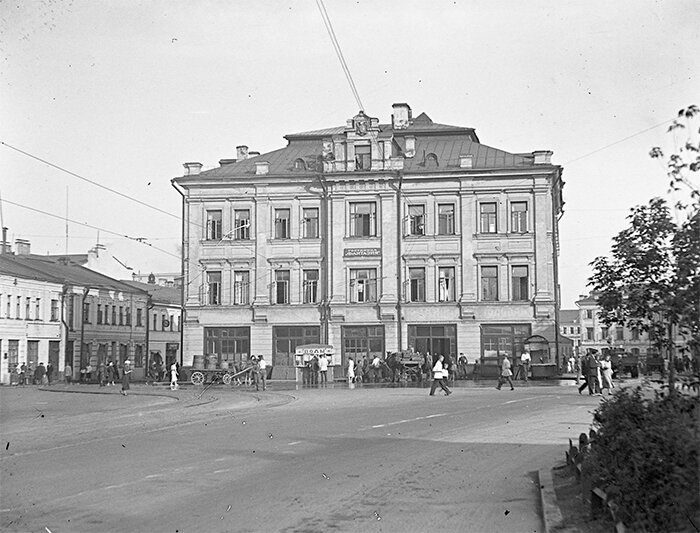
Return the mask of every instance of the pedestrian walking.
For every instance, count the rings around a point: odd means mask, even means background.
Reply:
[[[98,364],[97,373],[98,382],[100,387],[105,387],[106,383],[106,371],[105,366],[103,362],[99,362]]]
[[[109,361],[106,370],[106,382],[107,386],[115,386],[114,379],[115,381],[115,369],[114,365],[112,361]]]
[[[608,389],[608,395],[610,395],[614,386],[612,379],[613,374],[611,357],[610,354],[606,355],[604,360],[600,362],[601,367],[602,381],[601,394],[603,389]]]
[[[468,361],[467,357],[462,353],[460,351],[460,355],[458,359],[458,379],[467,379],[467,375]]]
[[[178,371],[177,362],[173,362],[170,368],[171,379],[170,382],[170,388],[171,390],[175,390],[179,389],[178,380]]]
[[[122,385],[121,394],[125,396],[128,395],[126,391],[130,389],[130,377],[132,370],[130,361],[127,357],[123,364],[122,375]]]
[[[370,380],[376,383],[379,382],[380,371],[381,361],[379,355],[375,355],[370,364]]]
[[[353,358],[349,356],[347,366],[347,375],[348,383],[355,383],[355,363]]]
[[[597,350],[591,350],[586,358],[587,368],[587,374],[586,379],[590,396],[591,395],[600,394],[599,372],[600,364],[597,358]]]
[[[260,375],[260,379],[262,386],[262,390],[264,391],[266,390],[267,368],[267,363],[264,359],[263,355],[261,353],[258,358],[258,363]]]
[[[432,376],[433,380],[431,385],[431,389],[429,395],[433,396],[438,385],[439,385],[446,395],[449,395],[453,392],[446,386],[446,371],[443,363],[444,359],[444,355],[439,355],[437,360],[434,365],[432,369]]]
[[[43,366],[43,362],[37,366],[37,367],[34,372],[34,384],[37,385],[43,385],[43,383],[45,375],[45,367]]]
[[[48,385],[52,385],[53,373],[54,369],[53,365],[49,362],[46,367],[46,374]]]
[[[327,380],[328,360],[326,354],[322,353],[319,358],[318,362],[319,368],[320,384],[325,385],[327,384]]]
[[[501,366],[501,370],[498,382],[497,389],[500,390],[504,381],[508,382],[512,390],[514,390],[513,383],[511,377],[513,374],[511,368],[511,364],[509,358],[504,355]]]
[[[73,370],[71,365],[67,363],[64,367],[64,378],[67,384],[70,385],[72,381],[73,377]]]

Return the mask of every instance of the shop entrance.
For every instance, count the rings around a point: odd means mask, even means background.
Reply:
[[[377,355],[383,359],[385,343],[384,326],[343,326],[341,330],[342,338],[341,369],[335,369],[335,377],[339,376],[346,377],[348,357],[352,357],[356,364],[361,363],[363,356],[370,361]]]
[[[414,351],[423,354],[430,353],[431,356],[442,355],[451,358],[452,362],[456,362],[457,339],[456,330],[456,325],[452,324],[444,325],[408,325],[408,344],[413,347]]]

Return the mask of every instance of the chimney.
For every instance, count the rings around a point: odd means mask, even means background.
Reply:
[[[460,154],[459,158],[460,168],[473,168],[473,155],[471,154]]]
[[[256,175],[265,175],[269,173],[269,162],[263,161],[259,162],[255,162],[256,170]]]
[[[201,170],[203,165],[198,162],[187,162],[182,165],[185,169],[185,176],[189,176],[198,175]]]
[[[30,242],[31,241],[19,238],[15,240],[15,251],[16,255],[30,255],[31,251],[30,250]]]
[[[396,103],[392,105],[393,110],[392,119],[392,127],[396,130],[405,129],[409,126],[412,119],[412,115],[410,106],[406,103]]]
[[[3,254],[8,253],[9,250],[7,250],[8,246],[7,245],[7,234],[8,228],[6,227],[2,227],[2,242],[0,250],[0,254]]]
[[[237,153],[237,159],[240,160],[244,160],[248,158],[248,146],[244,145],[241,145],[236,147]]]
[[[542,150],[540,151],[533,151],[532,154],[534,158],[534,165],[551,165],[551,157],[554,153],[551,151]]]
[[[220,159],[219,161],[219,165],[222,166],[238,162],[237,161],[237,159]]]
[[[409,158],[413,158],[415,155],[415,150],[416,138],[413,136],[405,136],[405,149],[404,153],[405,157]]]
[[[248,157],[250,158],[261,155],[260,154],[260,152],[258,151],[249,151],[248,153]]]

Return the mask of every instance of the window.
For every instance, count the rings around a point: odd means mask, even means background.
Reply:
[[[303,270],[303,303],[317,303],[318,299],[318,290],[319,272],[316,268],[312,270]]]
[[[277,270],[275,273],[275,294],[274,303],[279,304],[289,304],[290,288],[290,270]]]
[[[428,168],[437,168],[439,165],[437,156],[433,153],[429,153],[426,157],[425,163],[425,167]]]
[[[90,303],[88,302],[84,302],[82,311],[83,315],[83,323],[90,323]]]
[[[31,297],[27,297],[25,301],[25,320],[30,320]]]
[[[250,240],[250,210],[247,209],[243,210],[234,210],[234,240]]]
[[[585,311],[585,315],[586,319],[593,319],[593,310],[588,309]]]
[[[364,202],[360,203],[350,203],[350,236],[355,237],[372,237],[377,235],[376,228],[376,204],[373,202]]]
[[[294,161],[294,164],[293,169],[297,171],[301,171],[306,170],[306,165],[304,160],[300,158],[299,158]]]
[[[222,210],[207,210],[206,215],[207,219],[206,232],[206,239],[211,240],[220,241],[222,238]]]
[[[352,303],[375,302],[377,299],[377,288],[376,269],[350,269],[350,290]]]
[[[58,321],[59,319],[59,304],[58,300],[52,298],[51,303],[51,316],[50,320],[53,321]]]
[[[310,239],[314,239],[319,237],[319,212],[318,208],[303,208],[303,238]]]
[[[36,298],[35,303],[35,314],[34,319],[36,320],[40,320],[41,318],[41,300],[40,298]]]
[[[640,338],[639,329],[635,327],[631,329],[631,340],[636,341],[638,341]]]
[[[483,301],[498,301],[498,266],[481,266],[481,293]]]
[[[368,145],[364,146],[355,146],[355,170],[371,170],[371,147]]]
[[[455,231],[454,220],[454,204],[439,204],[438,209],[438,234],[443,235],[453,235]]]
[[[125,325],[130,326],[131,326],[131,308],[129,307],[127,307],[125,311]]]
[[[95,322],[99,325],[103,323],[103,313],[102,306],[101,304],[97,304],[97,322]]]
[[[607,327],[602,327],[601,330],[601,339],[603,340],[608,339],[609,335],[609,328]]]
[[[512,266],[512,301],[528,301],[528,288],[529,284],[528,277],[528,266]]]
[[[162,316],[161,323],[161,327],[162,331],[166,331],[169,328],[170,324],[168,317],[168,315],[164,314]]]
[[[116,317],[116,306],[113,305],[111,308],[111,323],[112,325],[116,325],[117,324]]]
[[[616,330],[616,339],[617,341],[621,341],[624,340],[624,329],[621,327],[617,327]]]
[[[209,305],[221,305],[221,287],[222,275],[220,271],[207,272],[207,298],[206,303]]]
[[[454,281],[455,271],[454,267],[439,267],[439,301],[444,302],[451,301],[455,301],[455,288]]]
[[[587,327],[586,330],[586,340],[591,341],[595,340],[594,339],[594,328],[590,327]]]
[[[511,202],[511,233],[525,233],[528,231],[527,202]]]
[[[143,367],[144,363],[144,346],[140,344],[136,344],[134,347],[134,366],[138,368]],[[121,345],[124,346],[126,345]]]
[[[152,330],[155,331],[157,330],[157,313],[154,312],[153,315]]]
[[[143,323],[143,310],[139,307],[136,311],[136,327],[142,327]]]
[[[497,357],[502,356],[510,358],[514,363],[519,360],[520,356],[524,350],[524,346],[525,340],[531,335],[531,326],[520,324],[504,324],[500,325],[481,325],[481,333],[482,355],[485,357],[484,364],[497,364]],[[543,356],[548,359],[548,355]]]
[[[409,227],[408,235],[425,235],[425,227],[424,223],[425,215],[425,207],[422,205],[408,205]]]
[[[426,302],[425,285],[425,268],[409,268],[409,273],[410,291],[409,298],[411,302]]]
[[[286,239],[290,238],[290,209],[275,209],[275,239]]]
[[[169,317],[168,326],[170,331],[173,331],[174,317],[174,315],[170,315]]]
[[[496,203],[482,203],[480,206],[480,233],[496,233],[497,231]]]
[[[6,304],[6,318],[11,318],[11,297],[8,293]]]
[[[16,314],[15,318],[17,319],[21,319],[21,296],[17,296],[16,299]]]
[[[123,306],[120,306],[119,309],[119,324],[120,326],[124,325],[124,310]]]
[[[235,305],[243,305],[249,303],[249,271],[234,271],[234,280],[233,303]]]

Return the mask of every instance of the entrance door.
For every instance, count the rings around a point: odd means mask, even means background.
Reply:
[[[384,326],[343,326],[342,333],[343,349],[341,355],[341,369],[338,369],[336,375],[346,376],[347,362],[348,357],[352,357],[356,363],[361,361],[364,355],[370,361],[377,355],[384,360],[385,351]]]
[[[27,346],[27,360],[28,366],[33,370],[37,368],[38,362],[39,341],[33,340],[29,340]]]
[[[60,353],[60,341],[49,341],[49,356],[48,361],[52,366],[54,370],[54,374],[58,373],[58,369]]]

